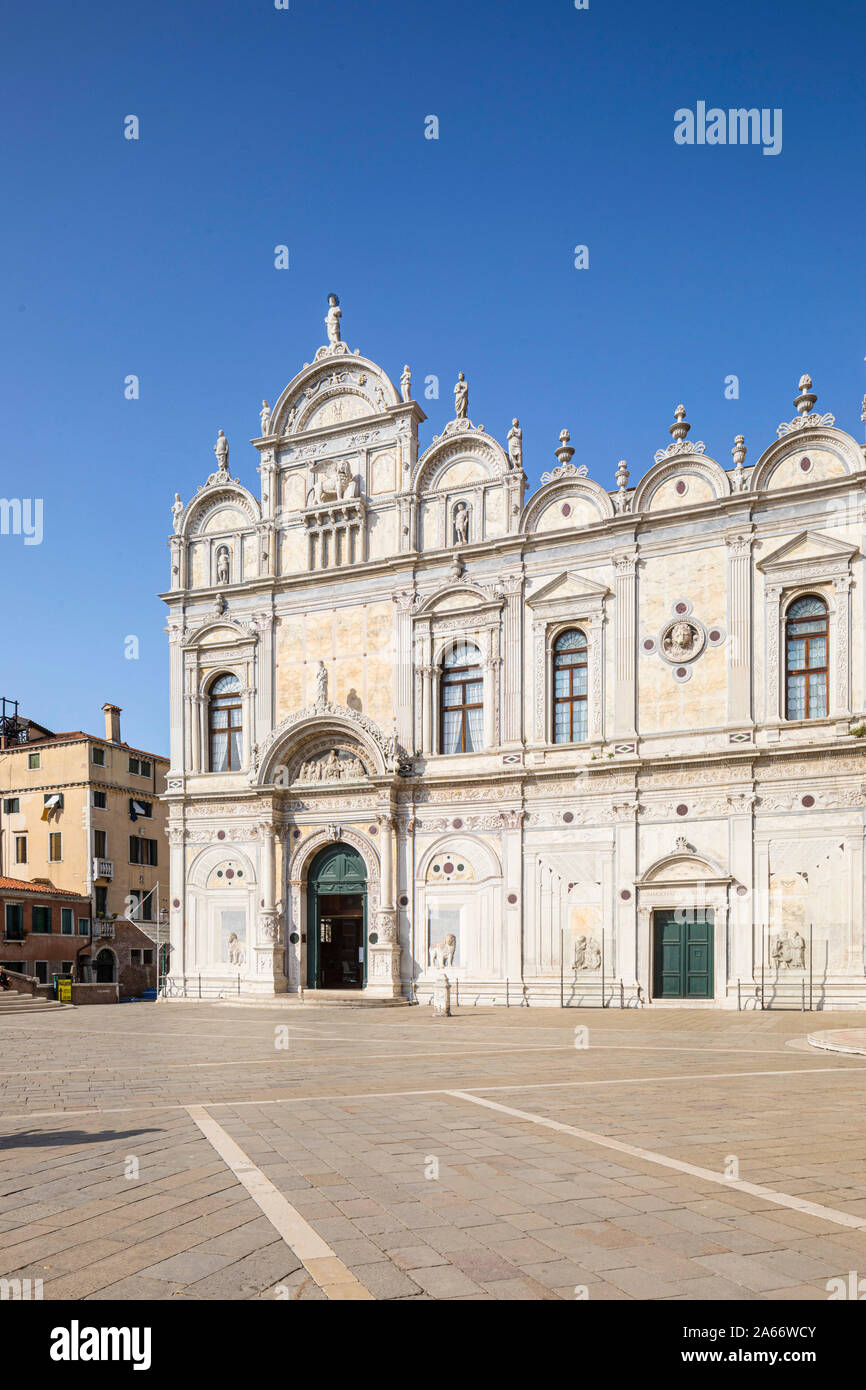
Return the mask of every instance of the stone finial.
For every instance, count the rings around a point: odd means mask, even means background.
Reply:
[[[735,466],[734,491],[738,492],[743,490],[744,481],[743,466],[747,453],[744,436],[739,435],[735,437],[734,446],[731,452]]]
[[[669,432],[675,441],[684,440],[690,430],[691,426],[686,420],[686,410],[683,404],[679,404],[674,413],[675,418],[674,423],[669,426]]]
[[[560,441],[560,447],[554,451],[556,457],[560,466],[563,466],[569,463],[575,452],[574,448],[569,444],[570,436],[568,429],[563,428],[560,433],[559,437]]]
[[[618,489],[618,494],[615,500],[615,506],[617,513],[621,515],[627,510],[628,504],[626,494],[629,478],[629,470],[625,460],[620,460],[618,463],[615,477]]]
[[[269,432],[270,420],[270,408],[267,400],[263,399],[260,412],[261,430],[261,435],[264,436]]]
[[[862,422],[866,423],[866,395],[865,393],[863,399],[861,403],[861,413],[860,417]]]
[[[800,394],[794,399],[794,406],[801,416],[811,412],[817,400],[817,395],[812,392],[812,379],[807,373],[800,377],[798,385]]]

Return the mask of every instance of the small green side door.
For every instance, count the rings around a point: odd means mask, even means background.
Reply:
[[[660,999],[711,999],[713,995],[713,962],[714,930],[712,909],[688,909],[678,912],[674,910],[654,911],[653,916],[653,997]]]

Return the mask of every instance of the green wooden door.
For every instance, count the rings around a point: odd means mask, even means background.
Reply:
[[[713,962],[714,934],[712,910],[687,909],[679,913],[673,910],[654,911],[653,916],[653,996],[660,999],[709,999],[713,997]]]
[[[363,860],[356,850],[340,843],[324,848],[316,857],[309,870],[307,884],[307,981],[310,988],[363,988],[366,982],[366,868]]]

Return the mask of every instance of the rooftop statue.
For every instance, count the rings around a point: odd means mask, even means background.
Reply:
[[[325,320],[329,343],[333,345],[341,341],[341,322],[342,312],[339,306],[339,297],[335,294],[331,294],[328,299],[329,307]]]

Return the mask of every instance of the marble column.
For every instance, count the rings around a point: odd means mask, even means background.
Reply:
[[[429,665],[421,666],[422,729],[422,750],[426,755],[433,752],[433,667]]]
[[[413,696],[414,677],[412,643],[412,612],[417,600],[417,593],[412,588],[392,595],[397,608],[396,627],[396,728],[397,738],[404,748],[411,750],[414,746],[413,711]]]
[[[622,554],[613,557],[615,576],[615,676],[614,727],[616,737],[636,737],[636,682],[635,665],[636,643],[636,611],[637,557],[633,554]]]
[[[506,601],[504,613],[504,724],[502,740],[503,744],[520,743],[522,736],[522,688],[523,666],[522,643],[523,615],[523,579],[521,575],[508,575],[503,582]]]
[[[752,538],[747,533],[727,537],[728,567],[728,681],[727,715],[729,724],[736,727],[752,724],[752,631],[751,560]]]
[[[255,963],[254,976],[248,983],[253,993],[266,995],[285,992],[287,985],[285,974],[285,950],[283,942],[283,915],[276,906],[275,845],[275,828],[272,821],[260,822],[257,829],[260,841],[259,865],[260,869],[259,900],[260,904],[257,916],[254,953]]]
[[[401,951],[397,931],[397,915],[394,903],[394,864],[393,839],[395,822],[389,810],[378,814],[380,870],[380,899],[374,933],[376,940],[369,939],[367,949],[368,967],[366,994],[386,998],[400,998],[402,993],[400,962]]]
[[[729,967],[729,983],[735,990],[737,979],[746,984],[751,981],[752,972],[753,876],[753,809],[756,798],[750,788],[743,791],[730,792],[727,797],[729,812],[729,870],[734,881],[730,891],[729,914],[731,947]],[[741,887],[747,889],[745,893],[740,892]]]
[[[170,949],[168,973],[173,980],[181,981],[187,972],[186,886],[185,863],[185,832],[182,824],[168,826],[169,848],[169,931]]]
[[[636,799],[615,803],[613,807],[614,831],[616,926],[616,954],[614,970],[617,981],[622,980],[627,999],[635,996],[640,978],[638,927],[638,892],[635,881],[638,876],[637,818],[639,807]],[[649,979],[642,981],[644,1000],[648,997]]]

